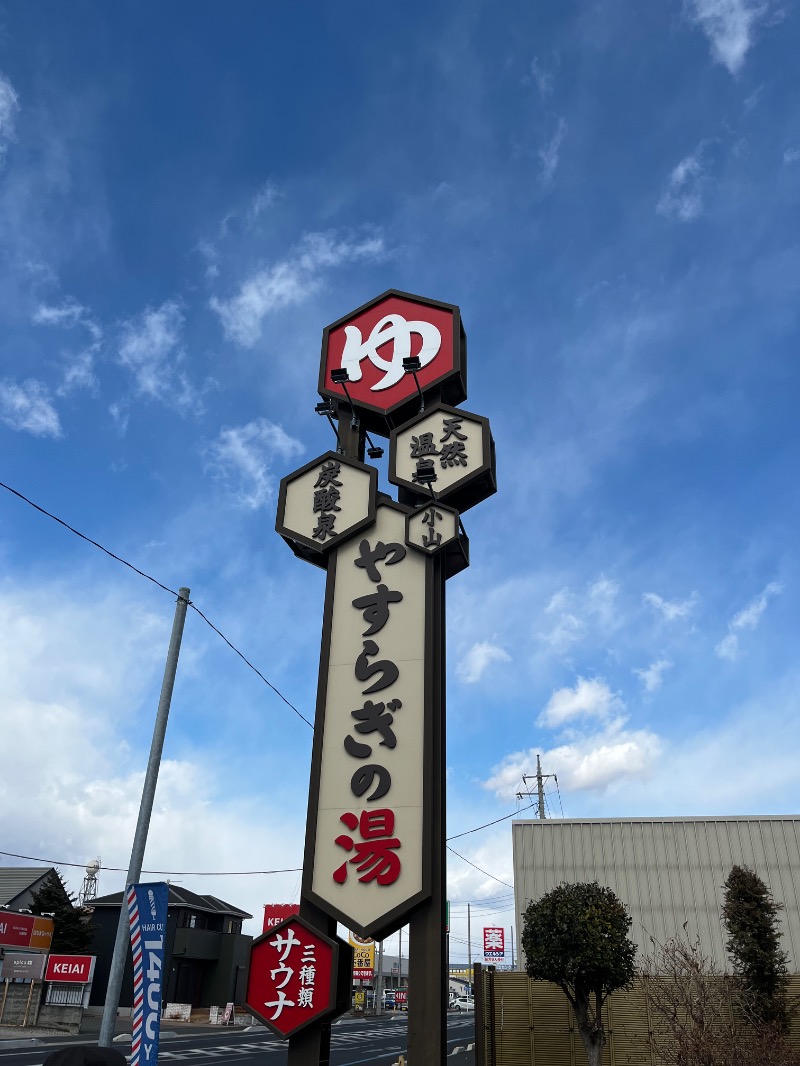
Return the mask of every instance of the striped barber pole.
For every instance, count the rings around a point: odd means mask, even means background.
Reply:
[[[139,1066],[144,1008],[143,961],[140,920],[135,885],[129,885],[127,892],[127,903],[131,941],[133,964],[133,982],[134,986],[133,1009],[132,1050],[130,1066]]]

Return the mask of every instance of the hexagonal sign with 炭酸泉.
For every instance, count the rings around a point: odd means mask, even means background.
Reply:
[[[293,546],[298,545],[311,551],[300,553],[307,557],[326,553],[346,537],[367,527],[375,521],[377,497],[377,469],[331,450],[281,480],[275,529]]]
[[[436,403],[393,431],[390,437],[389,482],[418,495],[421,503],[434,491],[436,499],[463,512],[496,492],[495,452],[488,419],[441,403]]]

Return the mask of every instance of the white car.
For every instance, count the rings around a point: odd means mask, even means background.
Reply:
[[[474,998],[471,996],[459,996],[450,1002],[450,1009],[460,1012],[463,1011],[474,1011],[475,1007],[474,1002]]]

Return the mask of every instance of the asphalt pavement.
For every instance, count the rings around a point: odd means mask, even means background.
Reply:
[[[268,1055],[268,1066],[284,1066],[287,1061],[287,1041],[279,1039],[261,1025],[227,1027],[165,1022],[162,1030],[159,1060],[166,1066],[209,1066],[201,1060],[215,1059],[214,1066],[249,1066],[241,1059],[257,1055],[261,1061]],[[346,1016],[334,1022],[332,1034],[331,1066],[391,1066],[407,1049],[407,1015],[390,1015],[380,1017],[355,1018]],[[0,1030],[0,1066],[40,1066],[51,1051],[76,1044],[96,1044],[97,1033],[84,1032],[76,1036],[39,1032],[21,1039]],[[474,1014],[448,1015],[448,1062],[452,1061],[454,1066],[474,1066]],[[121,1018],[114,1046],[129,1055],[130,1020]]]

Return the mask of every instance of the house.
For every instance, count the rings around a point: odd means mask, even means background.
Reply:
[[[201,895],[170,883],[168,887],[168,908],[164,955],[164,1003],[183,1003],[201,1007],[243,1002],[252,936],[242,934],[242,923],[252,915],[211,895]],[[90,1006],[103,1006],[108,980],[123,894],[118,892],[92,900],[95,934],[94,949],[97,959]],[[133,996],[133,975],[130,948],[127,955],[120,1000],[121,1008],[131,1008]]]
[[[0,905],[12,911],[24,911],[32,906],[33,896],[51,876],[56,883],[61,884],[57,870],[53,867],[20,867],[0,866]],[[68,894],[64,891],[64,906],[72,906]]]

